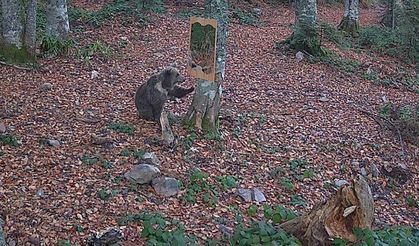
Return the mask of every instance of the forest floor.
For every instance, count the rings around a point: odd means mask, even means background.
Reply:
[[[179,18],[177,6],[166,6],[165,14],[153,14],[148,26],[128,25],[117,17],[98,28],[86,26],[71,34],[82,46],[99,40],[110,45],[113,51],[109,59],[94,57],[88,62],[73,57],[45,58],[39,61],[43,69],[28,71],[0,65],[0,121],[20,142],[18,147],[0,145],[0,209],[6,217],[5,231],[20,242],[29,239],[51,245],[61,238],[83,245],[83,241],[93,233],[114,226],[121,217],[145,210],[157,212],[180,221],[185,225],[186,231],[202,239],[222,237],[221,223],[225,228],[234,228],[237,212],[242,211],[246,222],[259,217],[259,213],[253,218],[245,213],[251,205],[237,196],[235,188],[220,192],[217,203],[211,207],[199,196],[195,204],[185,200],[190,170],[197,168],[209,174],[208,182],[218,185],[217,177],[229,175],[236,178],[239,187],[246,188],[256,187],[263,191],[269,204],[280,204],[300,213],[307,212],[316,204],[334,193],[333,185],[336,180],[350,180],[362,170],[366,172],[375,200],[375,216],[374,227],[401,225],[419,226],[418,206],[408,206],[407,198],[418,200],[419,177],[418,172],[419,148],[408,144],[409,160],[403,160],[397,135],[383,129],[373,120],[359,110],[364,110],[377,114],[386,101],[407,105],[419,102],[419,94],[402,88],[387,87],[323,63],[312,63],[305,59],[299,62],[293,54],[283,54],[274,48],[275,41],[283,40],[292,33],[290,26],[294,20],[294,11],[288,6],[262,6],[262,26],[241,25],[235,22],[230,25],[226,74],[223,88],[220,127],[221,139],[201,135],[195,135],[180,125],[172,126],[180,145],[172,151],[154,141],[160,137],[157,124],[141,120],[137,117],[133,99],[136,88],[153,74],[173,62],[177,62],[181,72],[187,79],[184,86],[193,86],[195,80],[187,75],[186,66],[188,47],[188,20]],[[185,187],[178,196],[169,198],[160,197],[148,186],[133,187],[121,177],[138,161],[132,156],[120,155],[126,149],[155,152],[161,161],[160,169],[164,174],[181,180]],[[330,43],[323,43],[345,58],[351,58],[368,65],[358,68],[364,72],[371,66],[377,72],[393,76],[401,66],[409,73],[414,73],[414,69],[393,58],[381,56],[367,51],[339,50]],[[134,223],[121,227],[125,235],[124,245],[138,245],[145,241],[138,236],[143,225]],[[340,7],[319,6],[319,18],[334,25],[338,24],[343,11]],[[384,171],[405,163],[413,175],[405,182],[394,181]],[[361,8],[361,26],[378,24],[380,10]],[[193,98],[189,96],[170,104],[168,108],[179,115],[185,114]],[[115,146],[108,148],[92,144],[92,134],[105,134],[115,140]],[[132,135],[109,130],[109,125],[116,122],[130,124],[136,128]],[[102,164],[86,165],[85,156],[101,156]],[[98,9],[101,5],[75,0],[74,6]],[[114,192],[106,200],[97,195],[101,189]],[[45,139],[56,139],[61,143],[57,148],[45,144]],[[52,90],[42,91],[39,87],[45,83],[52,83]],[[91,117],[99,120],[90,123],[79,119]],[[372,176],[374,166],[380,170],[379,176]],[[92,70],[98,71],[98,78],[91,79]],[[300,178],[306,170],[307,177]]]

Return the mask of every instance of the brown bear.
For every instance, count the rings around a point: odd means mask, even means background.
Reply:
[[[161,71],[160,73],[152,75],[147,82],[141,85],[137,90],[135,96],[135,104],[139,117],[146,120],[159,122],[161,114],[163,110],[165,102],[169,99],[174,98],[182,98],[193,91],[195,87],[185,88],[176,85],[182,83],[185,79],[174,66],[169,66]]]

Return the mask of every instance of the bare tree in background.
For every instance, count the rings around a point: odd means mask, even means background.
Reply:
[[[66,0],[47,0],[47,6],[46,4],[47,12],[47,18],[46,31],[47,35],[56,37],[63,40],[67,40],[69,29],[69,22],[67,8],[67,4]]]
[[[37,0],[30,0],[28,1],[27,10],[26,27],[25,32],[25,44],[29,53],[33,56],[35,56],[36,44],[36,20],[37,4]]]
[[[337,28],[351,34],[355,34],[359,29],[359,0],[345,0],[344,3],[344,14],[343,18]]]
[[[20,2],[19,0],[1,0],[2,20],[2,33],[4,46],[9,48],[14,46],[15,48],[20,49],[22,46],[22,37],[23,29],[21,19],[19,14],[21,9]]]

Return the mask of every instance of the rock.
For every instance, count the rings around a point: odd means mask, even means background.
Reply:
[[[352,162],[351,163],[354,169],[355,170],[359,170],[360,168],[360,163],[356,160],[352,160]]]
[[[323,96],[319,98],[319,101],[323,102],[327,102],[330,100],[325,96]]]
[[[155,56],[158,58],[160,58],[164,56],[163,54],[159,52],[155,52],[154,55]]]
[[[149,164],[157,166],[161,165],[160,164],[160,162],[158,158],[155,153],[151,152],[146,152],[141,158],[142,163]]]
[[[259,8],[254,8],[252,9],[253,13],[257,16],[260,16],[262,14],[262,10]]]
[[[152,185],[155,191],[160,195],[166,196],[167,197],[175,195],[180,191],[178,183],[179,183],[176,179],[168,177],[159,177],[152,180]]]
[[[376,164],[372,163],[370,167],[371,171],[373,177],[378,177],[380,174],[380,172]]]
[[[57,140],[52,139],[48,139],[47,141],[50,146],[55,147],[59,147],[60,146],[60,142]]]
[[[91,72],[91,79],[95,79],[99,77],[99,75],[98,71],[94,70]]]
[[[245,189],[239,188],[238,191],[238,195],[243,198],[246,202],[256,201],[257,202],[262,202],[266,201],[266,199],[264,195],[260,190],[256,188],[252,189]]]
[[[304,58],[304,53],[300,51],[298,51],[295,56],[296,56],[297,61],[299,62],[303,60]]]
[[[369,175],[368,174],[365,168],[363,166],[360,170],[361,175],[365,176]]]
[[[45,92],[48,91],[52,90],[53,86],[51,83],[45,83],[40,86],[40,90]]]
[[[244,199],[246,203],[247,202],[251,202],[252,200],[252,193],[250,189],[245,189],[239,188],[238,191],[238,195]]]
[[[146,164],[138,164],[140,165],[135,165],[132,169],[124,174],[124,177],[130,181],[140,184],[147,184],[151,182],[152,180],[160,175],[160,170],[156,167],[152,165]]]
[[[341,187],[348,184],[350,183],[346,180],[335,180],[335,184],[337,187]]]
[[[259,189],[255,188],[253,189],[254,195],[254,197],[253,195],[255,201],[258,202],[265,202],[266,200],[266,199],[263,193]]]
[[[37,196],[41,198],[45,197],[45,191],[43,189],[39,189],[36,193],[36,197]]]
[[[123,235],[122,231],[116,228],[111,228],[107,230],[90,237],[87,241],[87,245],[90,246],[94,246],[113,245],[117,245],[119,241],[123,240]]]
[[[2,123],[0,123],[0,134],[3,133],[7,132],[6,131],[6,126]]]

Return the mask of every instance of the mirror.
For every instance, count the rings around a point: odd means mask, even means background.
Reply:
[[[215,81],[216,53],[217,23],[216,19],[207,19],[196,17],[191,17],[190,22],[190,45],[188,67],[190,74],[194,77],[211,81]]]

